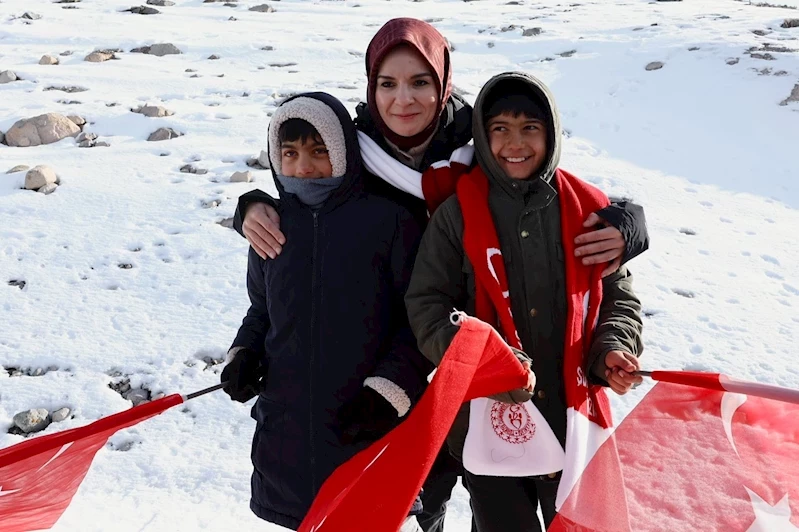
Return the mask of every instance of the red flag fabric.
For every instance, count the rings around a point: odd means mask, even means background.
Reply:
[[[177,393],[95,421],[89,425],[31,439],[4,449],[0,450],[0,529],[4,532],[24,532],[51,528],[65,511],[87,473],[95,455],[106,443],[109,437],[119,430],[133,425],[158,414],[169,408],[183,402],[183,397]]]
[[[300,527],[299,532],[351,532],[355,530],[378,532],[394,532],[398,530],[410,510],[463,402],[525,386],[527,381],[527,373],[507,345],[492,327],[476,319],[461,315],[460,328],[444,357],[423,397],[404,422],[383,438],[338,468],[325,482]]]
[[[684,372],[652,372],[663,378],[619,425],[614,434],[594,456],[563,505],[548,532],[573,531],[601,531],[723,530],[731,532],[799,530],[799,405],[768,397],[786,397],[795,399],[799,392],[753,383],[745,383],[719,375]],[[620,511],[606,500],[594,500],[591,495],[619,491],[621,487],[626,495],[628,512]],[[597,473],[606,462],[620,463],[623,486],[618,486],[618,478],[606,478]],[[681,380],[693,385],[675,384]]]

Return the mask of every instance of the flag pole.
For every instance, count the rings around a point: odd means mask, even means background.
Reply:
[[[693,371],[670,371],[660,370],[650,371],[638,370],[635,375],[645,376],[657,381],[690,386],[706,389],[735,393],[765,398],[788,403],[799,404],[799,390],[773,385],[741,380],[723,374]]]
[[[228,384],[225,382],[188,394],[183,396],[184,402],[195,398],[218,390],[223,388]]]

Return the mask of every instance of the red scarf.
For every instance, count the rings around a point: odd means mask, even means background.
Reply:
[[[609,402],[601,387],[588,385],[584,358],[590,349],[592,334],[597,322],[602,294],[601,272],[605,265],[585,266],[574,255],[574,238],[585,231],[581,223],[591,213],[608,205],[610,201],[602,192],[559,168],[553,177],[561,207],[562,243],[565,257],[567,310],[564,349],[564,378],[567,408],[573,408],[604,429],[611,425]],[[474,268],[476,280],[475,311],[476,317],[488,323],[497,324],[509,345],[523,350],[512,315],[507,277],[493,218],[488,205],[489,181],[481,168],[477,167],[458,181],[457,193],[464,217],[463,243],[465,252]]]

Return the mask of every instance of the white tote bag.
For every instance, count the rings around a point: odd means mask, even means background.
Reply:
[[[523,477],[548,474],[560,471],[564,468],[565,456],[564,451],[549,425],[532,401],[514,405],[495,401],[487,398],[480,398],[470,401],[470,417],[463,455],[464,468],[475,475],[492,476]]]

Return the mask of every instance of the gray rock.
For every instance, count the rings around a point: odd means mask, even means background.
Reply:
[[[173,6],[176,4],[175,3],[169,0],[147,0],[146,4],[151,5],[159,6],[162,7]]]
[[[6,174],[16,173],[19,172],[28,170],[30,167],[26,165],[17,165],[6,172]]]
[[[39,62],[40,65],[57,65],[59,64],[59,60],[57,57],[50,55],[43,55]]]
[[[65,407],[59,409],[52,413],[51,418],[53,422],[61,422],[65,420],[70,416],[71,412],[69,408]]]
[[[259,164],[266,169],[270,168],[268,151],[262,150],[261,151],[258,158],[258,160]]]
[[[201,201],[201,206],[204,208],[214,208],[218,207],[221,203],[221,201],[219,200],[209,200],[205,201]]]
[[[739,63],[740,59],[738,58],[730,58],[726,60],[726,64],[729,65],[735,65]]]
[[[46,195],[50,194],[55,191],[58,187],[59,186],[55,183],[50,183],[36,190],[37,192],[42,193]]]
[[[68,93],[76,93],[88,91],[88,89],[83,87],[77,86],[49,86],[42,90],[47,91],[60,91]]]
[[[174,112],[169,110],[162,106],[145,105],[135,109],[131,110],[136,113],[142,114],[147,117],[163,117],[170,116],[174,115]]]
[[[167,55],[173,55],[182,54],[182,51],[180,50],[174,45],[170,43],[160,43],[156,44],[153,44],[146,53],[150,55],[161,57]]]
[[[18,413],[13,417],[13,422],[15,426],[19,428],[22,432],[26,433],[38,432],[45,429],[50,423],[49,412],[43,408],[40,408]]]
[[[65,116],[55,113],[49,113],[28,119],[18,120],[6,133],[6,141],[9,146],[16,147],[28,147],[54,143],[64,138],[77,136],[80,132],[80,128],[73,122]]]
[[[220,59],[220,56],[216,55],[217,54],[213,54],[208,57],[208,60],[216,60]]]
[[[0,84],[3,84],[19,80],[14,72],[9,70],[0,72]]]
[[[133,403],[134,406],[149,401],[150,397],[150,393],[146,390],[141,388],[137,388],[131,390],[125,394],[125,398]]]
[[[797,83],[792,90],[791,94],[784,100],[779,105],[784,106],[792,102],[799,102],[799,83]]]
[[[25,178],[25,188],[28,190],[37,190],[48,184],[55,184],[57,181],[57,177],[55,171],[50,167],[43,165],[39,165],[27,171]]]
[[[254,6],[250,8],[249,7],[249,11],[257,12],[261,12],[268,13],[275,12],[274,8],[268,4],[262,4],[260,5]]]
[[[204,175],[209,171],[206,169],[198,168],[191,164],[186,164],[180,168],[180,173],[189,173],[199,175]]]
[[[154,8],[146,6],[136,6],[124,11],[130,12],[135,14],[148,15],[160,14],[160,11]]]
[[[781,25],[782,28],[799,28],[799,19],[785,19],[783,23]]]
[[[100,51],[96,51],[87,55],[84,60],[88,62],[96,62],[94,63],[104,62],[115,58],[115,55],[112,53]]]
[[[165,393],[161,392],[157,393],[158,394],[153,395],[152,400],[156,400],[161,399],[165,397]]]
[[[89,133],[83,132],[76,137],[76,142],[80,143],[88,140],[89,141],[93,141],[97,139],[98,138],[97,134],[93,133]]]
[[[244,182],[248,183],[251,182],[253,177],[252,172],[248,171],[242,172],[234,172],[230,178],[230,182]]]
[[[664,63],[659,61],[654,61],[656,62],[650,62],[650,63],[646,65],[645,70],[648,71],[652,71],[661,69],[664,65]]]
[[[139,53],[148,54],[151,48],[150,46],[144,46],[140,47],[137,47],[130,50],[131,53]]]
[[[104,141],[97,141],[96,143],[95,141],[94,147],[110,147],[110,145],[108,142]]]
[[[19,18],[30,20],[38,20],[42,18],[42,15],[36,13],[30,12],[26,12]]]
[[[0,133],[0,144],[5,144],[5,135],[1,130]]]
[[[148,141],[160,141],[172,139],[178,137],[183,135],[171,128],[160,128],[148,136]]]
[[[541,27],[536,27],[532,28],[528,28],[523,30],[522,36],[528,37],[529,36],[535,36],[540,35],[543,31]]]

